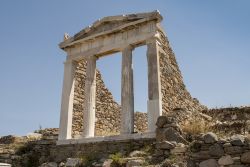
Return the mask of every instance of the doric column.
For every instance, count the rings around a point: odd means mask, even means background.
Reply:
[[[95,127],[95,121],[96,95],[96,62],[97,58],[96,56],[92,56],[87,59],[87,62],[86,77],[85,84],[85,101],[83,119],[83,132],[82,136],[85,137],[94,137]]]
[[[161,88],[160,69],[159,58],[159,54],[157,40],[153,38],[147,41],[147,50],[148,70],[148,103],[147,107],[148,125],[148,131],[150,132],[154,132],[156,128],[156,123],[157,119],[161,114],[162,116],[162,103]]]
[[[75,72],[76,64],[73,60],[67,60],[64,64],[64,72],[63,87],[62,91],[61,108],[60,118],[59,133],[59,138],[57,139],[62,140],[69,139],[71,138],[72,122],[73,107],[74,89],[74,76]]]
[[[121,77],[122,75],[121,88],[121,134],[130,134],[134,132],[134,101],[133,82],[133,76],[132,57],[132,52],[133,48],[131,46],[127,46],[122,52],[122,72]]]

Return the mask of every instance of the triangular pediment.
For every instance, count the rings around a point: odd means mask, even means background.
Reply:
[[[122,28],[120,27],[126,27],[126,25],[133,25],[133,23],[143,22],[144,21],[157,20],[157,22],[160,22],[162,20],[162,16],[160,15],[159,11],[152,11],[154,12],[143,13],[131,14],[123,15],[111,16],[105,17],[96,21],[92,25],[85,28],[60,44],[62,49],[65,44],[67,44],[66,45],[73,42],[87,38],[93,36],[100,34],[105,34],[105,32],[111,32],[114,30],[118,29],[118,30]]]
[[[120,20],[106,21],[102,21],[102,22],[97,25],[99,26],[90,26],[93,28],[86,28],[81,31],[78,33],[74,35],[74,41],[90,36],[107,31],[112,30],[114,30],[116,28],[126,24],[130,23],[134,21],[141,20],[139,19],[136,19],[132,20]]]
[[[78,33],[74,35],[74,40],[78,40],[92,35],[107,31],[113,30],[123,25],[124,25],[144,19],[161,19],[161,16],[158,11],[152,11],[154,12],[144,13],[130,14],[126,15],[110,16],[100,19],[95,22],[90,26],[85,28]]]

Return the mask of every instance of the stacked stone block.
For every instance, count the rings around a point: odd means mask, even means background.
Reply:
[[[208,166],[215,167],[220,166],[241,167],[245,167],[250,166],[250,144],[249,139],[243,136],[239,135],[232,136],[231,138],[225,139],[218,139],[217,135],[214,135],[216,134],[210,132],[202,136],[200,140],[193,141],[190,145],[190,152],[189,159],[188,163],[190,167],[210,167]]]
[[[183,81],[183,78],[177,62],[173,51],[167,38],[162,31],[161,38],[161,46],[165,53],[160,52],[160,62],[161,78],[162,100],[163,109],[163,113],[166,114],[176,108],[181,108],[185,109],[189,111],[200,111],[207,108],[205,106],[201,105],[197,99],[192,97],[188,91],[187,90]]]

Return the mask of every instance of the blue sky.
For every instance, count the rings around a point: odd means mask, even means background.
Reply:
[[[20,1],[14,1],[2,0],[0,7],[0,32],[1,36],[0,45],[0,136],[10,134],[24,135],[29,132],[39,128],[39,124],[43,127],[58,127],[63,73],[63,63],[66,54],[58,48],[58,44],[63,38],[63,33],[68,32],[71,36],[96,20],[105,16],[121,14],[152,11],[158,9],[164,17],[162,24],[167,33],[184,78],[185,83],[192,96],[198,98],[200,102],[210,107],[250,105],[250,79],[249,75],[250,69],[250,0],[213,0],[207,1],[191,0],[187,1],[181,0],[128,0],[124,1],[110,0],[95,0],[87,1],[76,0],[72,1],[62,0],[52,0],[34,1],[30,0]],[[135,88],[135,110],[146,111],[147,87],[145,47],[134,50]],[[103,59],[98,62],[98,66],[102,73],[105,82],[114,95],[115,99],[120,100],[120,53]]]

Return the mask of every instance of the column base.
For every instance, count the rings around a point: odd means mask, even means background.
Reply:
[[[151,133],[148,132],[144,133],[138,133],[122,135],[110,136],[100,136],[85,138],[77,138],[65,140],[59,140],[57,141],[57,145],[77,144],[86,143],[106,142],[113,141],[133,140],[140,139],[152,139],[156,137],[156,135],[155,133]],[[78,137],[80,137],[79,135]]]
[[[162,108],[161,101],[159,100],[148,100],[147,104],[147,108],[148,112],[147,110],[148,124],[148,132],[151,133],[155,132],[156,128],[157,128],[156,126],[156,122],[158,118],[158,117],[162,115]]]

